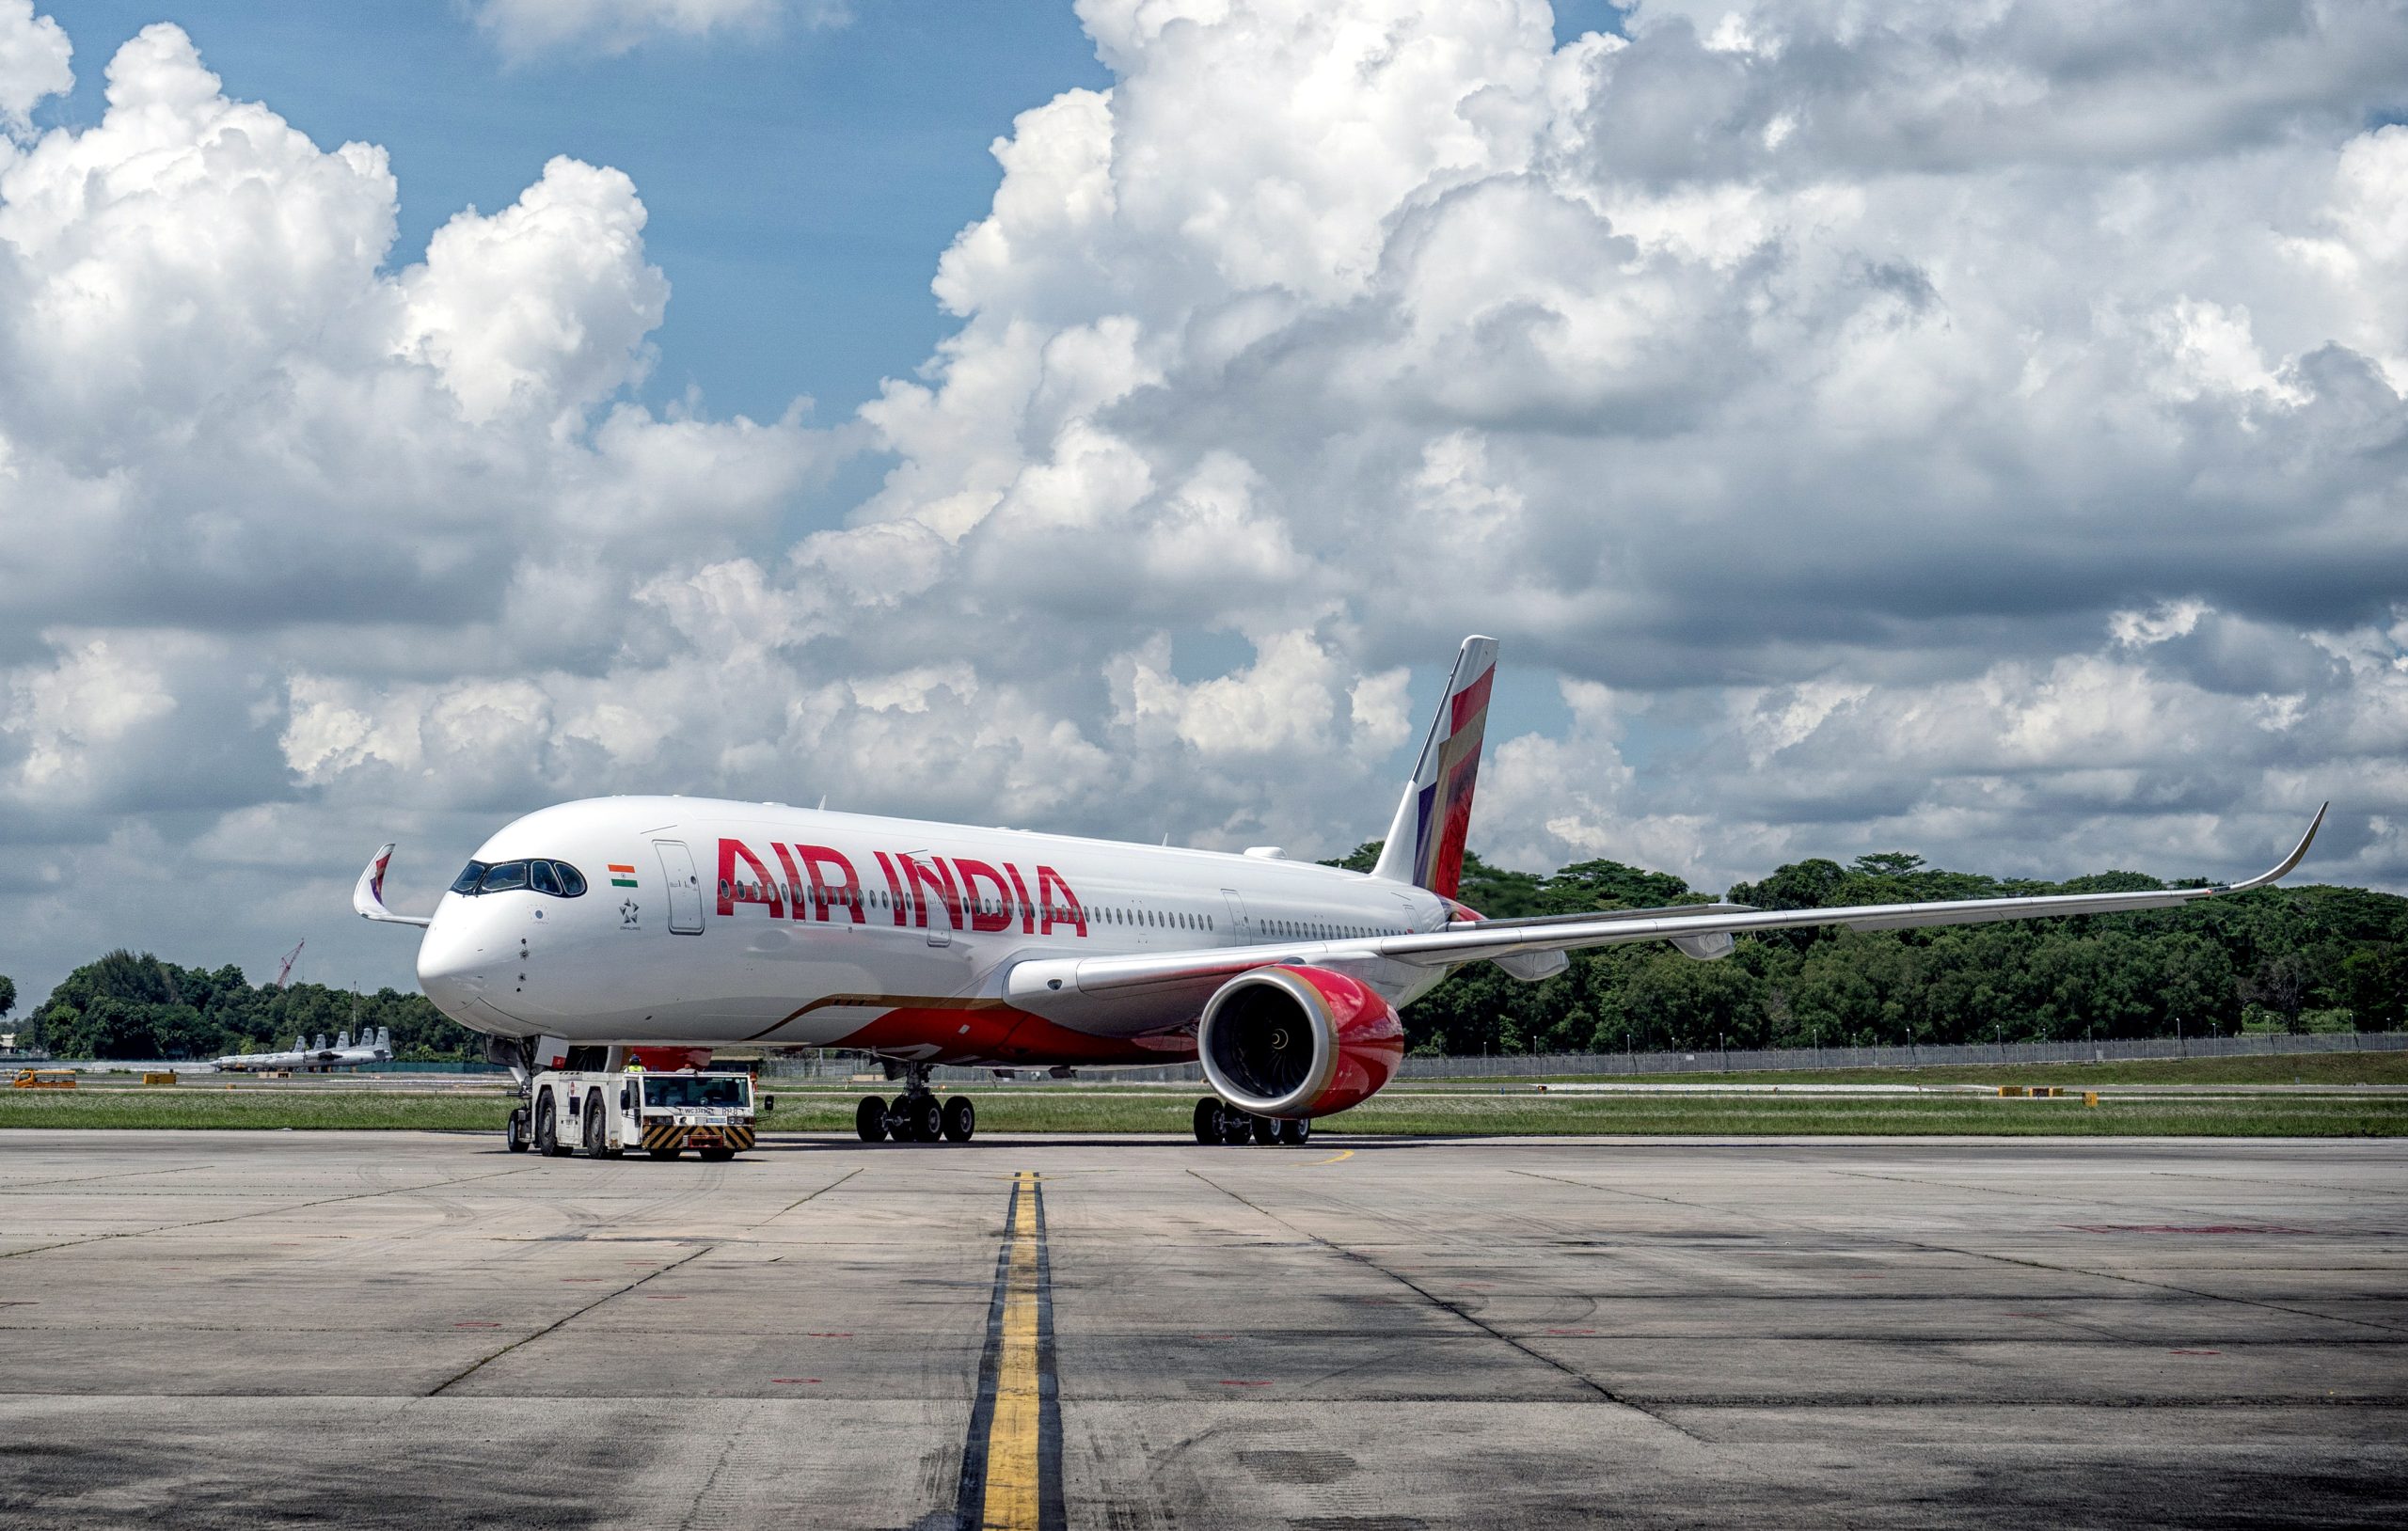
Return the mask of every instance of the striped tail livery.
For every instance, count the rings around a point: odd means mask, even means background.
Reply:
[[[1467,637],[1460,649],[1444,699],[1433,723],[1372,875],[1376,877],[1408,883],[1452,900],[1458,888],[1498,646],[1494,638]]]

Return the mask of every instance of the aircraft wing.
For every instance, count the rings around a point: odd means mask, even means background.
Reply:
[[[1418,968],[1656,939],[1692,939],[1839,924],[1866,931],[2157,909],[2269,886],[2292,870],[2305,856],[2329,808],[2327,803],[2288,858],[2268,872],[2237,883],[2160,891],[2027,896],[1790,910],[1763,910],[1722,905],[1548,917],[1524,921],[1458,922],[1446,930],[1396,937],[1291,941],[1122,956],[1043,958],[1017,964],[1006,977],[1006,996],[1040,1011],[1081,995],[1097,998],[1169,994],[1183,988],[1207,993],[1230,976],[1265,965],[1308,965],[1349,971],[1391,964]]]

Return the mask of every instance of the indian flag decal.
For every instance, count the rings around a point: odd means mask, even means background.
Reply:
[[[608,863],[608,869],[611,876],[611,885],[621,887],[633,888],[638,885],[635,876],[635,867],[631,864]]]

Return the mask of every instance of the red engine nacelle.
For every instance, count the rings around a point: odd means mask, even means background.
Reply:
[[[1339,1113],[1370,1097],[1391,1079],[1404,1052],[1404,1031],[1394,1008],[1383,996],[1354,977],[1308,966],[1275,966],[1252,970],[1224,984],[1204,1007],[1197,1035],[1198,1056],[1208,1080],[1224,1100],[1253,1114],[1279,1118],[1309,1118]]]

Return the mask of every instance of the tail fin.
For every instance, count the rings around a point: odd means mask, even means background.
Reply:
[[[1374,877],[1413,884],[1451,899],[1457,892],[1498,646],[1494,639],[1473,635],[1463,642],[1447,689],[1372,874]]]

